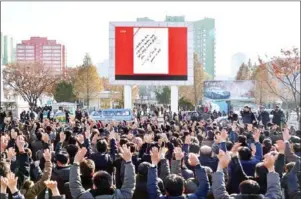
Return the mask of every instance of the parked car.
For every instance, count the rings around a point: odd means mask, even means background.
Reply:
[[[226,91],[219,88],[208,88],[210,89],[206,89],[204,93],[204,96],[210,99],[229,99],[231,94],[230,93],[229,91]]]

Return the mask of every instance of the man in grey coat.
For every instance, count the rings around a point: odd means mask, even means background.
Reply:
[[[217,172],[214,173],[212,177],[213,182],[212,187],[213,194],[215,199],[241,199],[245,198],[264,199],[278,199],[282,198],[279,174],[275,172],[275,168],[274,167],[276,158],[277,160],[277,155],[275,152],[271,152],[265,155],[264,166],[268,169],[269,173],[267,175],[267,191],[265,195],[259,194],[260,189],[259,185],[256,181],[250,180],[246,180],[240,183],[239,188],[241,193],[229,195],[226,189],[225,185],[223,169],[227,168],[229,163],[231,159],[230,154],[224,152],[220,150],[218,157],[219,161]],[[238,154],[232,154],[237,155]]]
[[[86,191],[83,187],[81,183],[80,173],[80,169],[79,165],[80,161],[84,159],[87,149],[85,148],[81,148],[76,155],[74,159],[74,162],[71,168],[69,182],[70,180],[70,185],[69,185],[72,197],[72,198],[77,199],[130,199],[132,198],[135,186],[135,175],[134,166],[131,161],[132,159],[132,152],[131,154],[130,149],[125,146],[124,145],[121,150],[121,157],[125,160],[125,164],[124,179],[121,189],[113,189],[112,176],[105,171],[99,171],[94,174],[92,179],[93,183],[93,188]]]

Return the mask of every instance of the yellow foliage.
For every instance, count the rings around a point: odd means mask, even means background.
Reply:
[[[202,99],[203,95],[203,89],[204,81],[209,79],[209,75],[208,74],[204,72],[203,67],[199,61],[196,53],[194,53],[194,84],[191,86],[180,86],[179,89],[180,97],[183,97],[190,102],[195,105],[198,105],[199,101]]]
[[[97,72],[97,70],[95,66],[80,66],[77,71],[75,79],[74,87],[75,89],[75,93],[79,98],[83,98],[88,101],[92,98],[97,95],[97,93],[103,90],[103,85],[101,80]]]

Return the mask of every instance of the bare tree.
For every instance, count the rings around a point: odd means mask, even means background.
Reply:
[[[39,63],[16,63],[14,64],[8,64],[3,71],[4,84],[14,91],[16,93],[22,96],[25,101],[29,103],[30,107],[36,107],[38,98],[56,83],[55,82],[61,79],[61,75],[54,72],[51,68]]]

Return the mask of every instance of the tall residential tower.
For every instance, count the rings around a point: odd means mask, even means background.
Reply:
[[[17,61],[18,63],[27,62],[38,62],[45,65],[46,66],[50,67],[52,72],[58,74],[64,74],[66,71],[66,59],[65,46],[56,42],[56,40],[49,40],[45,37],[31,37],[30,40],[23,40],[21,44],[17,44],[17,55],[16,53]]]

